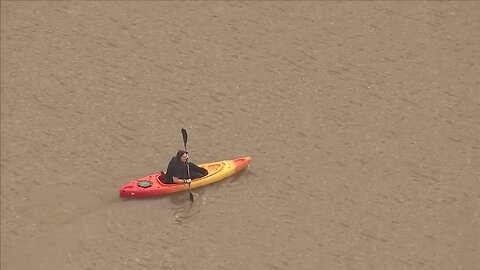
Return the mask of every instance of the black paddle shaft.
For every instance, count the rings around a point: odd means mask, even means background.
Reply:
[[[183,139],[185,152],[187,152],[187,146],[188,135],[186,130],[182,128],[181,131]],[[189,198],[192,203],[193,203],[193,194],[191,190],[191,183],[189,183]],[[188,160],[187,158],[186,164],[187,168],[188,177],[190,180],[190,174]]]

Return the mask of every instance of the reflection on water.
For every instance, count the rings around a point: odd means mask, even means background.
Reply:
[[[192,202],[190,201],[188,192],[183,192],[176,194],[171,194],[175,196],[170,196],[170,201],[175,205],[171,209],[173,210],[174,220],[175,223],[180,224],[190,221],[192,219],[201,212],[201,208],[205,201],[204,197],[200,197],[198,193],[194,192],[194,201]]]

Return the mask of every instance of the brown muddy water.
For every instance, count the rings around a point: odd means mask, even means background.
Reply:
[[[1,1],[1,270],[36,269],[447,269],[480,269],[480,34],[480,2],[461,1],[357,2],[164,2],[92,1],[70,2]],[[118,195],[118,187],[135,178],[164,169],[173,154],[183,147],[180,128],[188,129],[191,160],[200,163],[249,155],[253,160],[249,169],[236,177],[199,189],[192,206],[186,193],[145,200],[122,200]]]

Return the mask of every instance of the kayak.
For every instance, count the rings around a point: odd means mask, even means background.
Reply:
[[[129,198],[136,197],[140,198],[143,197],[148,197],[159,196],[181,191],[188,190],[190,185],[186,184],[166,184],[162,182],[162,177],[165,176],[163,172],[159,173],[151,174],[134,180],[124,185],[120,189],[120,196]],[[227,178],[247,168],[252,158],[247,156],[230,160],[223,160],[199,165],[199,166],[208,170],[208,174],[206,176],[192,180],[191,185],[192,189],[204,186]]]

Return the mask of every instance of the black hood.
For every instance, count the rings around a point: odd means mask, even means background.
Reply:
[[[187,152],[183,150],[179,150],[176,155],[176,157],[180,162],[181,160],[181,156],[182,158],[183,154],[187,153]]]

